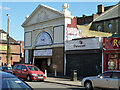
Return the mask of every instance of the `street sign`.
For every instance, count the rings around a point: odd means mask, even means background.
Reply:
[[[57,67],[57,65],[53,65],[53,69],[56,69]]]

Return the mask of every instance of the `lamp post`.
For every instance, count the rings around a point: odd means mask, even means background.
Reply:
[[[9,22],[10,22],[9,18],[9,14],[6,14],[7,18],[8,16],[7,25],[7,66],[9,62],[8,63],[9,59],[9,57],[8,59],[9,55],[9,49],[8,51],[9,47]]]

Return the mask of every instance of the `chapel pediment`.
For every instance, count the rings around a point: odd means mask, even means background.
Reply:
[[[22,26],[25,26],[34,24],[47,21],[54,19],[59,18],[64,16],[64,14],[63,14],[59,11],[44,5],[39,5],[33,12],[26,20],[23,24]]]

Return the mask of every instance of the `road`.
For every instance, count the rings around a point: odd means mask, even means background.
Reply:
[[[34,89],[38,89],[43,90],[43,89],[47,90],[51,89],[52,90],[84,90],[84,88],[83,87],[75,86],[66,85],[53,83],[43,82],[25,82],[28,84]]]

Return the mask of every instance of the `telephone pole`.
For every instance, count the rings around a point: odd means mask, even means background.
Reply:
[[[9,22],[10,22],[9,18],[9,14],[5,15],[8,17],[7,22],[7,66],[9,62]]]

